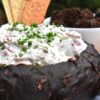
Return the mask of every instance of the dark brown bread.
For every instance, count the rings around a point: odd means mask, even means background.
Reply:
[[[54,23],[60,25],[60,24],[65,25],[65,21],[66,15],[65,17],[65,12],[60,11],[62,10],[56,10],[58,11],[54,11],[54,14],[53,12],[51,23]],[[67,12],[67,9],[66,10]],[[61,16],[62,16],[62,17],[61,18]]]
[[[10,66],[7,68],[0,68],[0,100],[93,100],[94,95],[97,93],[100,88],[100,56],[97,51],[96,51],[92,45],[88,45],[88,47],[81,55],[76,61],[72,61],[61,63],[59,64],[46,66],[42,68],[35,68],[31,66]]]
[[[99,22],[100,16],[100,12],[99,8],[98,11],[97,11],[95,16],[94,17],[94,13],[88,9],[84,9],[82,10],[78,8],[68,8],[70,9],[66,8],[63,10],[58,11],[60,10],[53,11],[55,12],[52,14],[51,20],[51,24],[54,23],[54,24],[63,25],[69,27],[85,28],[100,27],[100,20]]]
[[[93,13],[93,12],[86,8],[87,9],[83,9],[81,13],[81,17],[84,19],[88,19],[86,20],[90,19],[93,19],[94,18]]]

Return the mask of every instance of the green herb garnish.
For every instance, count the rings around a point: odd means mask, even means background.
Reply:
[[[24,44],[28,39],[29,38],[25,38],[21,39],[18,39],[17,41],[19,45],[24,45]]]
[[[35,23],[31,25],[31,29],[33,29],[37,27],[37,23],[36,25]]]
[[[21,50],[21,51],[26,53],[27,52],[27,48],[23,47]]]
[[[12,26],[16,28],[16,27],[18,24],[18,22],[15,23],[14,22]]]
[[[28,43],[28,47],[31,47],[32,45],[32,41],[29,41]]]
[[[49,43],[53,41],[54,39],[55,34],[52,32],[46,34],[47,38],[47,42]]]
[[[2,43],[0,43],[0,50],[3,50],[4,48],[4,44]]]
[[[13,23],[11,28],[8,30],[13,31],[15,30],[18,31],[17,25],[18,25],[17,21],[16,23]]]
[[[9,66],[10,65],[4,64],[3,67],[5,68]]]
[[[27,48],[23,47],[20,52],[19,55],[21,57],[27,52]]]
[[[35,45],[34,48],[35,49],[39,47],[38,45]]]

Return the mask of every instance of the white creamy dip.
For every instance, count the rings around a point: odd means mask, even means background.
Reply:
[[[70,31],[66,28],[62,26],[50,25],[43,25],[35,26],[37,25],[28,26],[20,24],[16,24],[16,23],[14,24],[9,24],[3,25],[0,29],[0,64],[15,65],[21,64],[30,65],[38,65],[42,66],[52,64],[54,64],[67,61],[71,58],[75,59],[75,55],[80,55],[87,47],[86,43],[83,41],[81,36],[79,33],[72,31]]]

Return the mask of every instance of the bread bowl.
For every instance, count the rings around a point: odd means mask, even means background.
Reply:
[[[82,40],[81,36],[79,33],[70,31],[66,28],[62,26],[48,25],[50,26],[44,25],[38,25],[40,26],[32,25],[31,27],[23,25],[17,24],[8,24],[6,25],[5,25],[0,28],[1,34],[0,34],[2,38],[1,38],[0,42],[2,42],[5,44],[7,43],[9,48],[8,49],[6,44],[5,46],[4,44],[4,48],[2,48],[0,52],[0,56],[3,60],[0,59],[0,63],[2,63],[0,67],[0,100],[66,100],[68,99],[73,100],[77,100],[77,99],[81,100],[85,99],[86,100],[91,100],[95,95],[99,89],[100,87],[100,67],[99,69],[100,63],[100,56],[99,54],[96,50],[93,45],[86,43]],[[44,64],[45,60],[42,59],[43,62],[42,62],[37,64],[36,63],[29,63],[30,60],[28,61],[24,59],[25,62],[20,61],[20,59],[15,63],[13,59],[12,60],[13,56],[9,53],[9,55],[4,55],[9,58],[7,59],[3,57],[5,56],[2,56],[2,53],[5,48],[14,54],[15,54],[19,51],[18,47],[16,52],[16,47],[10,48],[11,44],[16,44],[18,41],[19,45],[15,45],[20,48],[24,46],[26,46],[22,41],[24,36],[28,34],[27,31],[30,32],[29,34],[33,32],[39,32],[39,34],[34,34],[36,38],[32,37],[30,39],[34,40],[38,38],[40,40],[40,34],[46,36],[44,39],[42,36],[41,38],[43,38],[43,42],[49,42],[48,46],[48,52],[50,52],[49,50],[54,51],[54,50],[49,49],[49,47],[54,48],[53,46],[56,46],[55,43],[58,43],[56,47],[60,47],[58,45],[59,44],[63,43],[64,40],[66,44],[64,47],[67,45],[67,48],[60,50],[56,58],[52,60],[53,61],[48,60],[49,62]],[[66,61],[62,56],[58,57],[59,54],[65,52],[66,50]],[[71,40],[68,45],[68,41],[65,41],[67,39],[72,40],[72,43],[75,39],[77,41],[76,44],[71,45]],[[29,48],[36,49],[38,52],[38,47],[32,48],[33,46],[29,44]],[[64,39],[60,41],[59,35],[65,38]],[[56,39],[58,36],[59,41],[54,42],[56,36]],[[50,57],[47,55],[43,57],[47,59]],[[7,38],[9,37],[13,37],[12,40]],[[37,55],[39,52],[37,54],[33,52],[31,53],[35,55]],[[26,57],[24,53],[21,57]],[[54,35],[49,32],[57,33]],[[26,41],[26,42],[24,40],[24,43],[30,43]],[[76,49],[70,47],[74,46]],[[56,49],[55,55],[58,51]],[[38,65],[41,64],[42,63],[42,67]],[[12,42],[12,41],[16,41],[17,39],[17,42]],[[67,49],[68,47],[72,49]],[[38,59],[37,62],[41,60]],[[49,35],[46,34],[50,33]],[[35,59],[34,57],[33,62]],[[59,58],[60,60],[56,59]],[[47,37],[50,36],[52,37]]]

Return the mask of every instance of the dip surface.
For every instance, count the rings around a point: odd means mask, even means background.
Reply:
[[[72,31],[70,31],[66,28],[62,26],[50,25],[44,25],[42,24],[37,26],[34,24],[30,26],[22,25],[24,24],[20,24],[14,23],[16,24],[9,24],[3,25],[0,29],[0,64],[3,65],[3,64],[10,65],[20,65],[18,64],[41,66],[52,64],[60,63],[61,62],[65,62],[72,58],[73,59],[75,59],[75,56],[78,55],[78,56],[87,48],[87,44],[83,41],[80,34],[76,32]]]

